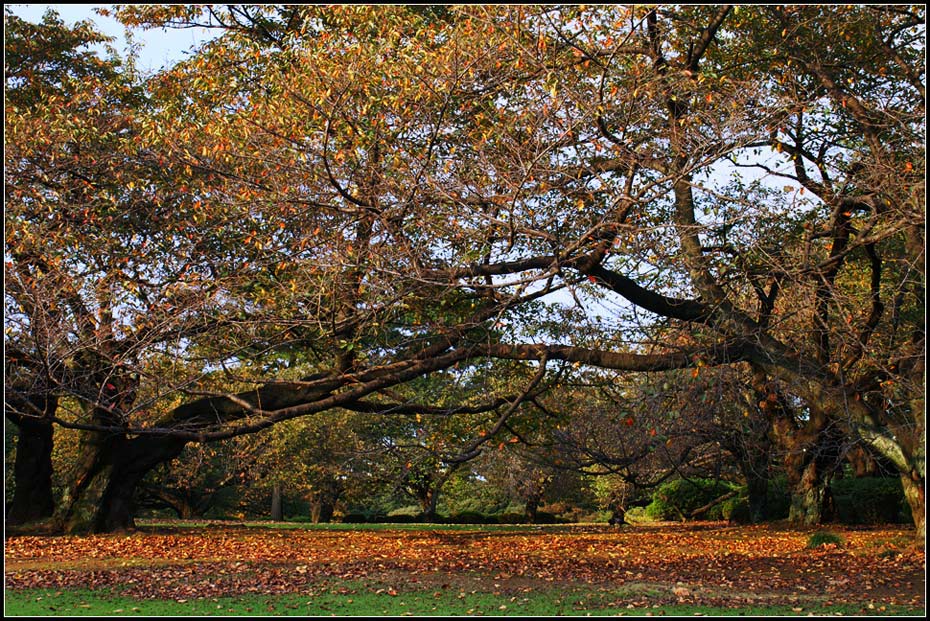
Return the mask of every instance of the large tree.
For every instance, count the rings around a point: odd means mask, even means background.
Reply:
[[[209,25],[222,34],[184,61],[154,77],[148,85],[152,103],[134,138],[158,158],[171,183],[148,183],[153,194],[141,213],[164,219],[162,249],[181,249],[191,264],[181,279],[191,301],[209,291],[216,305],[236,310],[217,322],[199,306],[177,313],[225,328],[208,339],[192,333],[177,353],[202,361],[198,370],[162,389],[162,417],[144,427],[130,417],[120,476],[107,488],[120,498],[157,462],[177,453],[185,442],[230,437],[338,407],[385,411],[429,405],[397,401],[392,389],[420,376],[494,357],[526,361],[526,377],[569,363],[651,372],[719,365],[747,365],[764,403],[787,403],[812,422],[812,443],[824,429],[836,427],[896,464],[922,534],[924,473],[923,370],[923,8],[915,7],[544,6],[484,7],[126,7],[116,12],[128,25]],[[293,347],[315,355],[317,371],[299,380],[275,381],[275,372],[242,362]],[[534,381],[486,398],[487,408],[515,408],[529,396]],[[537,302],[560,290],[566,303],[549,322],[539,322]],[[797,513],[800,521],[819,520],[819,508],[810,505]],[[824,482],[815,467],[803,481],[815,492]],[[755,178],[735,173],[753,166]]]

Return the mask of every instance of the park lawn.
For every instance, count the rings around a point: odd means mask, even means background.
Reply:
[[[26,589],[21,591],[6,591],[5,615],[10,616],[386,616],[467,616],[575,616],[598,615],[627,616],[692,616],[696,614],[717,616],[898,615],[922,615],[922,610],[913,606],[840,604],[828,604],[812,600],[804,605],[747,605],[728,607],[693,604],[648,604],[648,597],[659,592],[637,587],[614,590],[549,586],[518,596],[478,591],[462,593],[404,589],[391,593],[363,583],[328,588],[324,585],[302,594],[266,595],[172,600],[160,599],[143,600],[117,595],[112,591]]]
[[[777,525],[731,526],[724,523],[640,525],[616,529],[601,525],[505,526],[360,525],[356,528],[295,525],[291,528],[270,528],[266,525],[149,525],[132,534],[58,537],[8,536],[5,553],[5,615],[194,615],[523,615],[736,615],[924,614],[924,549],[911,543],[912,531],[896,527],[831,529],[843,539],[842,545],[808,549],[810,533]]]

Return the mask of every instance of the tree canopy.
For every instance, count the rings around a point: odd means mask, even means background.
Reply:
[[[493,413],[495,433],[582,367],[601,369],[601,378],[643,373],[740,373],[748,385],[740,393],[794,450],[817,446],[835,429],[896,465],[917,516],[922,515],[924,487],[925,14],[922,6],[236,6],[126,5],[113,11],[128,27],[207,26],[220,33],[181,62],[144,78],[79,51],[99,35],[46,20],[57,43],[37,53],[25,23],[7,43],[6,162],[7,171],[5,331],[8,417],[76,427],[108,439],[100,465],[127,464],[105,487],[112,498],[191,441],[208,442],[259,431],[283,421],[333,410],[430,415]],[[825,474],[817,460],[804,456],[797,465],[815,502]],[[442,396],[424,395],[414,384],[427,376]],[[798,520],[818,521],[816,506],[798,506]]]

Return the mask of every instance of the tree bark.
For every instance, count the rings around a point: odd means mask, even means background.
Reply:
[[[532,496],[528,498],[527,497],[524,509],[524,518],[530,523],[536,523],[538,516],[538,509],[540,502],[540,498],[537,496]]]
[[[46,421],[23,418],[17,421],[18,431],[14,472],[14,495],[7,510],[6,521],[10,526],[41,520],[52,516],[55,508],[51,481],[53,470],[51,458],[53,446],[53,426]]]
[[[311,501],[311,519],[314,524],[331,522],[335,511],[335,502],[327,497],[322,497]]]
[[[925,501],[925,484],[923,479],[919,480],[907,475],[902,475],[901,479],[905,497],[910,507],[912,516],[914,520],[916,529],[916,538],[922,541],[925,537],[926,506]]]
[[[792,523],[805,526],[816,525],[829,521],[833,519],[832,498],[829,488],[829,480],[825,475],[822,468],[816,459],[812,459],[805,465],[801,471],[799,479],[795,480],[791,486],[791,502],[789,514],[789,519]],[[789,473],[789,484],[792,484],[792,477]]]
[[[110,532],[134,529],[135,495],[136,489],[146,474],[158,464],[175,458],[180,454],[186,442],[175,438],[167,437],[145,436],[124,441],[114,445],[112,449],[108,479],[94,518],[93,528],[95,532]]]
[[[768,480],[767,476],[758,476],[754,474],[747,477],[748,499],[750,522],[756,524],[764,522],[768,517]]]
[[[271,513],[271,521],[283,521],[284,517],[283,512],[282,487],[281,483],[278,481],[274,481],[272,488]]]
[[[420,505],[423,512],[423,518],[425,522],[433,523],[437,521],[437,514],[436,510],[439,496],[439,490],[435,488],[429,488],[422,493],[418,499]]]

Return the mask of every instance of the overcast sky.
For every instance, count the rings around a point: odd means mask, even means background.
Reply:
[[[145,31],[133,29],[133,38],[141,44],[140,57],[137,64],[138,68],[143,71],[154,70],[183,58],[184,52],[206,38],[206,29],[157,29]],[[126,51],[126,42],[123,25],[111,17],[103,17],[94,12],[95,7],[112,7],[112,5],[36,4],[8,4],[4,7],[22,19],[32,22],[40,22],[45,12],[51,8],[58,12],[62,20],[69,25],[82,20],[90,20],[97,25],[98,30],[107,35],[115,37],[113,44],[122,56]]]

